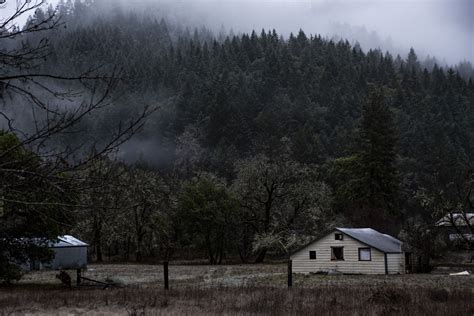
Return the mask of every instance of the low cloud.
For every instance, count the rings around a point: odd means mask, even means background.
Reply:
[[[451,64],[464,60],[474,62],[474,1],[470,0],[293,0],[113,0],[96,0],[106,10],[113,11],[119,2],[123,7],[141,12],[154,12],[158,16],[164,14],[170,18],[187,24],[192,27],[206,26],[217,32],[223,29],[228,31],[232,29],[235,33],[266,29],[275,29],[286,36],[302,29],[308,34],[321,34],[328,37],[336,35],[361,42],[364,49],[375,48],[406,54],[410,47],[414,47],[422,59],[427,55],[434,56]],[[0,8],[0,20],[8,15],[16,4],[16,0],[7,0],[5,8]],[[49,4],[56,5],[59,0],[49,0]]]
[[[284,0],[191,0],[128,1],[122,0],[122,3],[130,8],[139,9],[144,5],[153,7],[157,14],[163,12],[175,19],[196,26],[204,25],[218,32],[224,27],[227,31],[231,29],[236,33],[265,29],[275,29],[286,36],[302,29],[308,34],[321,34],[328,37],[339,35],[353,41],[365,42],[365,49],[374,48],[390,49],[406,54],[411,46],[419,52],[420,57],[430,55],[454,64],[462,60],[474,61],[474,1],[468,0],[342,0],[318,0],[306,1]],[[366,41],[371,36],[373,41]]]

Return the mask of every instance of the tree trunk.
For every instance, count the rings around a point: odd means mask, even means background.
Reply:
[[[262,263],[264,260],[266,255],[267,249],[265,248],[263,249],[261,249],[258,254],[255,260],[255,263]]]
[[[141,262],[142,260],[142,248],[143,238],[143,234],[140,229],[140,231],[137,235],[136,256],[136,260],[137,262]]]
[[[211,265],[214,265],[216,261],[213,254],[211,249],[208,249],[209,261]]]
[[[101,262],[103,261],[101,237],[101,221],[96,217],[94,217],[94,240],[96,256],[96,260],[97,262]]]
[[[168,265],[168,261],[166,261],[163,263],[164,279],[164,286],[165,290],[168,290],[169,288],[169,276]]]
[[[292,269],[292,260],[290,259],[288,259],[288,288],[291,288],[293,286]]]
[[[99,262],[103,262],[103,259],[101,245],[99,240],[99,243],[96,244],[96,261]]]
[[[131,239],[129,235],[127,238],[126,254],[126,260],[130,260],[130,253],[131,243]]]
[[[248,258],[247,254],[243,254],[244,250],[241,249],[241,247],[238,247],[239,256],[242,263],[246,263],[248,262],[247,258]]]
[[[217,264],[220,265],[222,264],[223,256],[223,251],[221,250],[218,255],[218,260]]]
[[[207,234],[206,237],[206,247],[208,252],[209,260],[211,265],[215,264],[217,262],[217,258],[214,255],[213,248],[212,250],[212,245],[211,243],[209,234]]]
[[[248,263],[250,254],[250,250],[251,242],[249,241],[249,237],[250,233],[248,231],[248,227],[245,227],[244,231],[242,233],[241,239],[238,248],[239,255],[242,262],[243,263]]]

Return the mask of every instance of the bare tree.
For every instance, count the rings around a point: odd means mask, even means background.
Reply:
[[[49,139],[71,128],[91,113],[111,104],[111,94],[120,82],[121,71],[118,67],[95,66],[84,70],[76,74],[64,75],[60,73],[46,73],[42,71],[41,66],[45,59],[51,55],[48,37],[38,37],[37,33],[46,33],[64,25],[54,10],[29,21],[22,29],[14,23],[20,16],[31,13],[41,8],[43,1],[17,1],[17,8],[13,14],[0,22],[0,83],[1,99],[4,105],[0,115],[6,123],[7,130],[21,136],[21,146],[28,145],[35,146],[35,151],[47,157],[52,155],[49,151],[43,152]],[[141,116],[124,124],[120,124],[108,143],[99,150],[95,149],[97,156],[110,151],[126,140],[143,125],[143,119],[151,110],[146,107]],[[30,107],[32,129],[27,132],[15,125],[15,119],[11,117],[12,107],[19,103],[26,104]],[[72,148],[67,148],[70,157]],[[35,33],[35,39],[29,38]]]
[[[254,239],[253,247],[257,254],[256,262],[262,262],[268,250],[275,247],[266,247],[270,244],[279,244],[284,240],[290,240],[294,234],[305,236],[317,234],[317,225],[330,217],[329,206],[329,189],[324,183],[317,181],[314,169],[286,158],[273,159],[263,156],[258,156],[253,158],[241,161],[236,164],[237,177],[233,184],[233,188],[240,201],[242,213],[243,226],[249,226]]]
[[[469,249],[473,249],[474,241],[474,172],[471,168],[467,170],[459,173],[455,181],[450,182],[447,186],[443,187],[437,191],[431,199],[426,199],[427,205],[433,208],[436,219],[436,226],[441,227],[448,227],[456,239],[455,241],[459,242]]]
[[[42,248],[38,240],[53,238],[71,224],[71,210],[88,206],[80,204],[80,193],[88,183],[79,171],[86,168],[98,158],[111,153],[143,127],[146,118],[154,109],[147,107],[136,117],[126,122],[117,122],[117,128],[104,140],[72,146],[58,147],[55,139],[73,132],[79,132],[77,125],[87,117],[114,102],[113,92],[120,83],[121,72],[120,68],[103,65],[92,67],[74,74],[65,74],[44,71],[43,63],[50,56],[49,33],[64,25],[55,10],[39,11],[44,1],[17,0],[15,9],[12,14],[0,20],[0,225],[0,261],[23,263],[34,248]],[[36,12],[23,27],[18,26],[19,19]],[[21,110],[29,115],[27,120],[17,115]]]

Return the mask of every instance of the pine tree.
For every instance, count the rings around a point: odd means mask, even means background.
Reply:
[[[415,72],[419,72],[421,68],[420,63],[418,60],[418,58],[413,48],[411,48],[407,58],[407,62],[408,70],[414,70]]]
[[[373,209],[383,209],[389,211],[394,210],[398,184],[397,172],[395,166],[396,155],[395,151],[396,139],[396,134],[391,114],[389,109],[386,105],[383,91],[378,89],[371,92],[362,110],[362,120],[360,128],[360,151],[359,155],[361,162],[363,182],[365,186],[363,192],[367,207]]]
[[[331,170],[335,192],[335,207],[344,213],[351,221],[353,225],[361,227],[370,227],[386,231],[390,231],[399,216],[396,209],[399,182],[397,171],[395,167],[396,155],[395,151],[396,135],[392,117],[389,109],[385,104],[384,92],[380,89],[372,89],[362,109],[362,119],[359,129],[357,150],[352,156],[336,159]]]

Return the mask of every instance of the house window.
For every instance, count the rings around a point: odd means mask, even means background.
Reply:
[[[331,247],[331,260],[344,260],[344,254],[343,247]]]
[[[309,251],[309,259],[314,260],[316,259],[316,251]]]
[[[371,261],[371,248],[359,248],[359,261]]]
[[[343,240],[343,234],[341,233],[335,233],[335,240]]]

